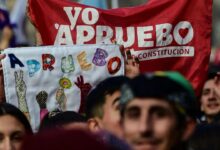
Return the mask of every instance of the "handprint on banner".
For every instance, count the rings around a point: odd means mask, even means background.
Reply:
[[[41,91],[36,95],[36,99],[39,105],[40,109],[40,120],[44,119],[43,118],[48,112],[47,108],[46,103],[48,96],[47,92],[43,91]]]
[[[28,108],[26,98],[26,92],[27,88],[25,83],[23,79],[23,75],[24,73],[21,69],[19,72],[19,76],[17,71],[14,72],[15,80],[15,84],[16,84],[15,86],[18,99],[18,107],[26,116],[30,121],[30,117]]]
[[[79,113],[85,113],[85,107],[86,101],[85,103],[86,99],[86,98],[88,94],[92,87],[89,83],[84,83],[84,79],[82,75],[81,74],[78,78],[77,76],[77,82],[75,82],[75,83],[80,90],[81,92],[81,102],[79,110]]]
[[[56,92],[56,99],[58,106],[59,110],[65,111],[66,109],[67,97],[66,96],[63,88],[58,88],[58,90]]]

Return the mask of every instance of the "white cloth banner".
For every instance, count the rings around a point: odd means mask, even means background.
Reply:
[[[6,101],[18,107],[29,119],[34,130],[36,131],[43,116],[48,112],[59,109],[63,111],[69,110],[82,112],[85,98],[91,88],[95,86],[101,81],[108,77],[122,75],[124,75],[124,64],[123,57],[120,52],[118,45],[76,45],[74,46],[63,46],[53,47],[55,46],[39,47],[11,48],[4,50],[6,58],[2,60],[4,76],[6,99]]]

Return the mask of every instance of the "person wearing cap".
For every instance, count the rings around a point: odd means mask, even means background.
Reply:
[[[185,142],[189,137],[192,133],[195,127],[196,123],[194,118],[195,112],[194,105],[195,107],[195,97],[193,89],[191,85],[183,76],[176,72],[156,72],[152,73],[148,73],[137,76],[128,83],[124,84],[121,89],[120,107],[121,119],[121,124],[123,128],[124,136],[125,140],[131,145],[134,150],[181,150],[186,148]]]
[[[204,123],[209,123],[220,122],[220,72],[216,73],[217,72],[211,72],[208,74],[208,78],[205,83],[203,87],[200,99],[200,109],[204,114],[205,115],[201,118],[201,122]]]

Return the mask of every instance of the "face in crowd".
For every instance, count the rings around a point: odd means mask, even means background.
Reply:
[[[0,104],[0,150],[19,150],[21,147],[24,137],[28,134],[32,134],[32,131],[30,125],[28,121],[22,112],[15,107],[9,104],[3,103],[5,104]]]
[[[126,106],[124,115],[123,120],[123,127],[125,135],[126,140],[132,145],[135,150],[167,150],[171,149],[171,145],[175,143],[174,139],[178,136],[177,129],[177,121],[175,113],[171,105],[164,100],[155,98],[136,98],[130,102]]]
[[[191,107],[195,100],[194,94],[191,98],[191,91],[193,95],[192,87],[185,78],[178,73],[174,72],[166,72],[162,73],[151,73],[137,76],[128,83],[122,86],[121,93],[120,103],[121,109],[120,111],[121,115],[121,123],[123,131],[123,135],[125,139],[131,146],[135,150],[180,150],[179,146],[183,144],[189,137],[193,131],[195,126],[195,120],[190,117],[189,113],[193,108]]]
[[[10,115],[3,115],[5,116],[0,116],[0,150],[19,150],[21,146],[22,142],[26,132],[24,127],[17,119]]]
[[[211,118],[220,113],[220,98],[218,94],[220,91],[220,90],[216,84],[216,81],[214,79],[210,79],[206,81],[203,88],[201,98],[200,100],[201,104],[201,112],[202,110],[205,114],[209,122],[212,120],[208,118]]]
[[[109,94],[105,96],[105,100],[106,100],[105,104],[103,106],[103,114],[102,118],[97,119],[98,123],[99,123],[99,127],[108,131],[112,133],[121,137],[122,133],[122,131],[120,125],[120,118],[119,107],[119,103],[120,91],[116,91],[112,94]]]
[[[89,128],[91,131],[98,132],[102,130],[106,130],[115,135],[119,137],[122,137],[122,131],[120,123],[119,98],[120,99],[121,94],[120,89],[121,85],[128,80],[127,78],[123,76],[118,76],[120,77],[114,77],[107,79],[102,82],[93,90],[91,92],[88,97],[87,104],[87,108],[88,124]]]

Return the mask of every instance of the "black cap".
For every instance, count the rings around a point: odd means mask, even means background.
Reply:
[[[175,103],[177,107],[179,112],[182,114],[190,116],[194,116],[196,111],[196,97],[193,90],[192,86],[180,73],[176,72],[154,72],[152,73],[148,73],[140,75],[136,77],[129,82],[123,85],[121,89],[122,95],[121,94],[120,104],[123,112],[124,107],[128,102],[136,97],[141,98],[159,98],[167,100]]]

